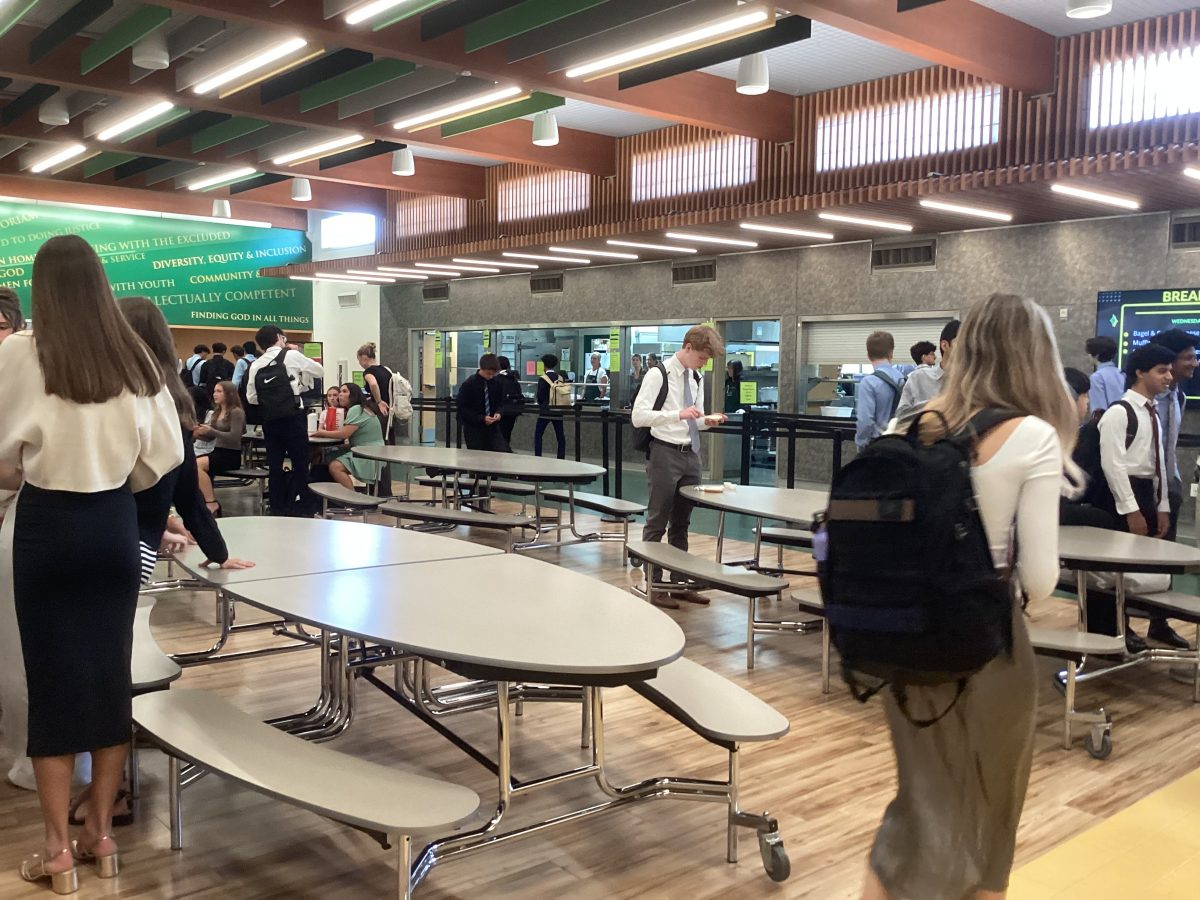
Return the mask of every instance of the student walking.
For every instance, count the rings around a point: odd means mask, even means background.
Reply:
[[[272,515],[305,517],[314,513],[319,505],[309,490],[309,451],[307,421],[301,394],[312,387],[314,378],[324,378],[324,369],[319,363],[306,357],[296,345],[288,343],[285,333],[277,325],[269,324],[258,329],[256,340],[263,353],[251,366],[248,375],[247,400],[261,418],[269,473],[268,488]]]
[[[689,529],[693,503],[679,495],[678,488],[701,482],[700,431],[728,420],[724,414],[705,415],[703,382],[700,373],[711,358],[723,352],[724,346],[717,332],[710,325],[693,326],[685,335],[682,348],[658,367],[647,370],[632,410],[632,425],[637,428],[650,428],[651,437],[646,466],[649,494],[643,541],[660,541],[665,533],[671,545],[685,551],[689,548]],[[654,603],[669,608],[679,608],[675,600],[657,594]],[[690,602],[706,604],[708,599],[698,594],[679,595]],[[665,377],[667,390],[660,407],[658,401]],[[652,581],[659,580],[653,567],[648,574]]]
[[[511,449],[512,435],[517,419],[524,411],[525,400],[519,380],[518,375],[511,370],[511,362],[507,356],[498,356],[498,362],[501,368],[497,376],[500,380],[504,400],[501,410],[502,418],[500,424],[501,433],[505,444]]]
[[[543,440],[546,429],[552,425],[556,440],[556,454],[558,459],[564,459],[566,450],[565,432],[562,417],[562,409],[569,408],[570,388],[555,388],[557,383],[565,380],[563,374],[557,371],[559,360],[555,354],[542,355],[543,374],[539,379],[536,390],[536,397],[539,413],[535,426],[534,439],[534,454],[539,457],[543,455]],[[568,402],[562,402],[563,393]]]
[[[223,342],[215,342],[212,347],[212,355],[200,368],[200,384],[211,398],[216,385],[223,381],[232,381],[236,367],[224,355],[228,348]]]
[[[960,321],[956,319],[945,324],[939,338],[940,362],[928,368],[919,368],[909,375],[904,385],[900,402],[895,414],[899,418],[903,418],[912,412],[921,408],[940,393],[948,367],[951,350],[959,332]],[[1059,365],[1056,361],[1055,372]]]
[[[912,723],[890,690],[881,692],[897,761],[898,789],[875,836],[863,898],[923,898],[946,900],[1005,893],[1031,766],[1036,697],[1035,664],[1017,590],[1012,590],[1011,645],[967,681],[951,712],[925,728]],[[1077,428],[1076,407],[1063,381],[1050,319],[1042,308],[1020,296],[994,295],[968,311],[956,344],[954,367],[946,373],[944,390],[925,407],[942,415],[921,418],[921,440],[961,432],[976,415],[991,408],[1019,413],[988,431],[974,447],[971,481],[994,564],[1000,570],[1013,563],[1017,583],[1033,604],[1050,596],[1058,579],[1058,507],[1070,450]],[[906,687],[907,713],[915,720],[938,717],[956,697],[956,684]],[[1011,365],[1012,347],[1022,347],[1024,366]],[[1020,542],[1012,544],[1013,523]]]
[[[1117,353],[1117,343],[1113,338],[1106,336],[1097,336],[1087,340],[1084,348],[1096,367],[1090,378],[1089,402],[1092,411],[1103,412],[1121,399],[1126,389],[1124,373],[1118,368],[1115,360]]]
[[[855,406],[856,422],[855,444],[860,450],[881,434],[897,411],[906,377],[893,363],[894,339],[890,333],[878,330],[867,337],[866,352],[873,371],[862,378],[857,385]]]

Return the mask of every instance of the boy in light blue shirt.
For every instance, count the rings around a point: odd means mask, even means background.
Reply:
[[[1122,398],[1125,392],[1125,375],[1116,367],[1117,343],[1113,338],[1105,336],[1097,336],[1086,340],[1086,351],[1096,364],[1096,369],[1090,377],[1089,403],[1093,412],[1105,410]]]
[[[893,363],[894,339],[889,332],[878,331],[871,334],[866,341],[867,356],[875,371],[863,377],[857,386],[855,412],[857,425],[855,439],[856,445],[860,450],[881,434],[895,414],[905,381],[905,374]]]

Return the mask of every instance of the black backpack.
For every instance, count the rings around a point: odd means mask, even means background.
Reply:
[[[635,450],[648,454],[652,438],[650,427],[633,427],[632,445]],[[657,363],[655,367],[660,373],[662,378],[661,386],[653,407],[653,411],[661,411],[667,399],[669,388],[666,369],[661,363]]]
[[[1085,503],[1115,513],[1115,502],[1102,468],[1100,446],[1099,421],[1105,411],[1098,409],[1080,430],[1072,458],[1087,477],[1087,484],[1083,495],[1074,502]],[[1127,416],[1125,447],[1127,451],[1138,433],[1138,420],[1134,408],[1127,401],[1119,400],[1114,405],[1124,406]]]
[[[250,381],[250,374],[248,366],[241,380],[237,387],[237,391],[246,417],[246,421],[248,425],[261,425],[263,420],[260,407],[256,404],[250,404],[248,398],[248,385]]]
[[[924,445],[919,438],[921,416],[941,414],[921,412],[905,435],[885,435],[869,445],[835,476],[824,521],[818,570],[827,621],[843,663],[843,675],[855,697],[863,702],[889,684],[903,713],[917,726],[931,725],[943,716],[919,722],[908,716],[905,686],[957,683],[960,697],[968,679],[994,658],[1011,650],[1012,589],[1009,572],[996,569],[970,481],[974,445],[992,428],[1020,413],[990,409],[974,417],[963,432]]]
[[[258,370],[255,375],[255,384],[259,409],[264,423],[298,414],[303,410],[301,400],[293,390],[290,378],[284,364],[285,357],[288,350],[284,347],[275,358]]]

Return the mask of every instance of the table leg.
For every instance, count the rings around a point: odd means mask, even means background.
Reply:
[[[718,564],[722,563],[725,522],[725,513],[723,510],[718,513],[718,526],[716,538],[716,543],[715,560]]]

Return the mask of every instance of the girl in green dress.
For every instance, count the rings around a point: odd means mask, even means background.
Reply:
[[[380,445],[384,443],[382,431],[372,398],[353,382],[340,385],[338,401],[345,414],[343,424],[335,430],[318,429],[312,436],[348,441],[349,449],[333,458],[329,463],[329,474],[334,481],[348,488],[353,488],[352,477],[366,483],[374,483],[378,478],[378,462],[356,457],[350,452],[356,447],[368,445]]]

